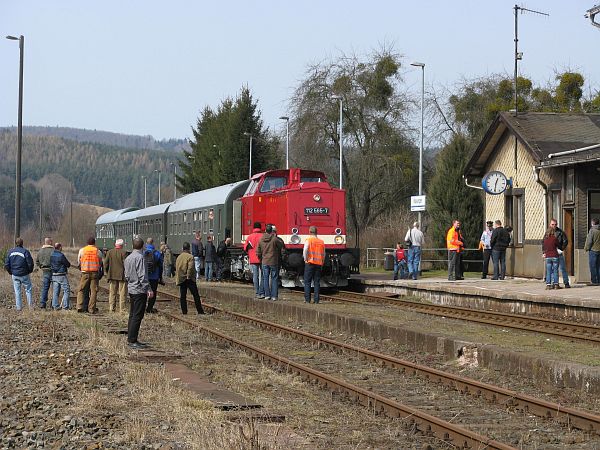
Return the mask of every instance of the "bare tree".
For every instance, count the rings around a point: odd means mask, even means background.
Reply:
[[[339,182],[339,103],[332,95],[341,96],[343,108],[343,149],[342,164],[344,187],[347,191],[348,213],[352,225],[356,233],[358,243],[360,231],[372,224],[381,215],[399,202],[406,201],[415,190],[416,174],[416,149],[409,137],[411,131],[407,119],[407,109],[411,105],[403,90],[403,83],[399,72],[401,56],[384,49],[365,58],[343,55],[335,60],[312,65],[296,90],[291,102],[294,117],[292,135],[292,161],[299,163],[300,167],[318,168],[325,171],[331,180]]]

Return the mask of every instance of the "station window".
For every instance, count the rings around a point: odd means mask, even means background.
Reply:
[[[513,189],[510,193],[505,196],[505,217],[504,226],[507,227],[509,226],[513,228],[512,235],[512,244],[519,246],[523,245],[525,240],[525,211],[524,207],[525,203],[524,194],[524,189]]]
[[[600,190],[589,190],[588,193],[588,227],[592,218],[596,218],[600,219]]]
[[[556,219],[559,227],[563,226],[562,225],[562,215],[561,194],[561,190],[555,190],[551,192],[551,202],[552,202],[551,206],[552,218]]]

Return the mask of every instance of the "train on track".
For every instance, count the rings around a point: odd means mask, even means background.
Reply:
[[[325,287],[346,286],[350,275],[358,272],[359,249],[347,247],[346,226],[345,191],[331,186],[323,172],[293,168],[267,171],[256,175],[249,179],[188,194],[171,202],[140,209],[136,208],[127,208],[106,213],[98,218],[96,224],[96,245],[102,249],[112,248],[115,239],[122,238],[125,242],[125,249],[131,252],[133,238],[138,235],[144,238],[151,237],[157,242],[166,242],[176,255],[184,243],[192,241],[194,230],[202,233],[204,243],[208,234],[217,242],[229,237],[233,241],[225,270],[229,270],[233,278],[251,280],[251,272],[247,257],[242,250],[247,238],[251,233],[254,222],[260,222],[263,228],[268,224],[275,225],[279,235],[285,243],[287,255],[283,262],[280,275],[283,287],[302,286],[304,264],[302,252],[311,224],[317,227],[319,237],[325,241],[326,255],[320,284]]]

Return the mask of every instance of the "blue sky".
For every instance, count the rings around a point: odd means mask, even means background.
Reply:
[[[259,101],[265,125],[278,132],[284,128],[279,116],[288,114],[287,102],[309,64],[347,53],[366,54],[386,43],[404,56],[404,75],[408,89],[418,94],[420,87],[420,70],[409,66],[411,60],[426,62],[426,84],[451,86],[460,80],[500,72],[513,73],[513,1],[327,1],[204,1],[104,0],[100,2],[65,1],[0,1],[0,35],[25,35],[25,83],[24,124],[77,127],[152,136],[156,138],[189,137],[191,127],[206,104],[215,107],[227,96],[234,96],[246,83]],[[592,87],[600,88],[600,30],[583,17],[594,1],[531,0],[521,6],[551,13],[547,18],[530,14],[520,15],[520,49],[524,54],[520,72],[542,84],[552,79],[555,69],[580,71]],[[18,43],[2,39],[0,43],[0,125],[16,125],[18,85]]]

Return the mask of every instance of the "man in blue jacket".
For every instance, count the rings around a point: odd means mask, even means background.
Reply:
[[[70,287],[67,275],[68,269],[71,265],[66,257],[62,252],[62,244],[57,242],[54,246],[54,250],[51,255],[50,259],[51,263],[53,289],[52,306],[54,310],[58,310],[62,308],[65,310],[69,309],[70,305],[69,299]],[[63,292],[62,300],[59,305],[58,298],[61,287]]]
[[[16,246],[7,253],[5,264],[5,269],[12,277],[15,294],[16,306],[17,312],[22,309],[21,287],[25,287],[26,296],[29,307],[33,309],[32,290],[32,284],[29,275],[33,270],[34,266],[33,258],[28,250],[23,247],[23,239],[19,237],[15,241]]]
[[[149,297],[146,309],[146,313],[155,313],[158,311],[154,307],[157,294],[158,284],[165,284],[162,282],[163,266],[163,254],[155,248],[153,244],[153,238],[147,238],[144,254],[144,258],[148,272],[148,279],[150,287],[154,294],[151,298]]]

